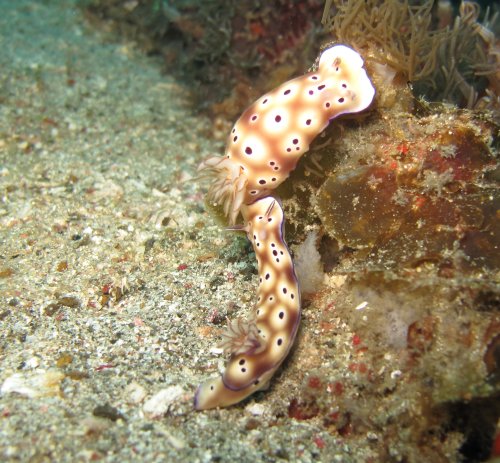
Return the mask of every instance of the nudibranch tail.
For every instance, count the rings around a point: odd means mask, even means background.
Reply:
[[[324,130],[331,120],[342,114],[359,112],[367,108],[373,100],[375,90],[363,66],[363,60],[359,54],[347,46],[337,45],[322,51],[317,71],[308,73],[285,83],[261,97],[243,112],[229,134],[225,156],[208,160],[199,167],[207,170],[207,174],[215,178],[208,194],[209,201],[222,206],[231,224],[235,223],[241,207],[267,195],[284,181],[295,168],[300,157],[309,150],[309,146],[313,139]]]
[[[199,410],[225,406],[239,402],[264,386],[286,357],[294,341],[300,321],[300,292],[291,257],[283,237],[283,226],[284,220],[282,208],[274,198],[266,197],[248,205],[241,206],[245,230],[257,256],[259,277],[258,301],[254,313],[258,336],[258,340],[245,352],[238,351],[232,355],[225,371],[221,377],[208,380],[199,387],[195,396],[195,408]]]
[[[221,377],[212,378],[201,384],[196,391],[194,401],[194,408],[197,410],[205,410],[220,407],[226,407],[240,402],[254,393],[262,389],[266,388],[270,379],[273,375],[278,366],[276,368],[268,372],[250,386],[244,389],[236,391],[230,389],[226,387]]]

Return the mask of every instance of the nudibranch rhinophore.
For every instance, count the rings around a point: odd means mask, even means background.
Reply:
[[[245,110],[232,129],[228,139],[225,156],[209,158],[199,166],[215,179],[208,192],[207,200],[222,206],[231,224],[235,223],[242,204],[247,204],[267,195],[287,178],[294,169],[300,157],[309,150],[309,146],[313,139],[324,130],[331,120],[342,114],[359,112],[367,108],[373,100],[375,90],[363,67],[363,60],[359,54],[347,46],[339,45],[324,50],[321,54],[317,71],[308,73],[283,84],[260,98]]]
[[[277,200],[269,196],[241,207],[244,223],[241,227],[251,242],[257,258],[259,277],[258,300],[254,315],[257,332],[256,339],[251,340],[249,350],[232,355],[225,371],[221,376],[209,380],[199,386],[195,396],[195,408],[199,410],[227,406],[238,402],[266,386],[268,381],[286,357],[295,339],[300,319],[300,294],[292,260],[284,239],[283,211]]]

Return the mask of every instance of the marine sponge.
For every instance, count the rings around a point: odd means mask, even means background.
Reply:
[[[324,281],[325,275],[323,271],[323,266],[321,260],[321,256],[317,249],[318,235],[317,231],[311,231],[300,245],[295,247],[294,252],[295,271],[300,285],[301,293],[304,295],[315,293],[320,287]]]

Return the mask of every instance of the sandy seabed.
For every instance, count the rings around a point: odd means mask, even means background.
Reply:
[[[397,356],[385,352],[385,337],[373,351],[379,366],[372,372],[364,360],[368,342],[334,310],[342,306],[357,314],[369,303],[342,291],[345,276],[330,274],[325,291],[305,304],[303,325],[291,357],[267,390],[232,408],[205,412],[194,412],[192,404],[195,386],[225,366],[221,350],[215,347],[226,320],[253,308],[257,283],[254,260],[245,241],[225,232],[203,208],[205,185],[196,179],[196,168],[202,159],[222,152],[223,146],[211,138],[212,122],[196,111],[184,84],[161,72],[161,61],[143,56],[134,44],[92,30],[75,0],[0,1],[0,295],[0,460],[8,462],[100,461],[181,462],[378,462],[381,454],[390,455],[390,461],[431,461],[419,450],[437,446],[443,461],[455,461],[464,436],[452,430],[444,437],[432,432],[431,420],[426,441],[416,442],[410,458],[403,456],[410,431],[397,427],[397,418],[405,415],[410,423],[420,414],[419,389],[411,389],[412,376],[400,370]],[[481,386],[486,374],[481,361],[482,351],[471,349],[470,362]],[[383,395],[362,396],[376,377]],[[406,342],[406,327],[412,320],[400,319],[401,346]],[[390,423],[394,448],[385,448],[386,425]],[[450,385],[460,384],[460,372],[450,371]],[[329,405],[334,395],[344,415]],[[320,372],[340,380],[325,383]],[[346,391],[346,384],[356,384],[355,390]],[[349,421],[356,411],[361,419]],[[438,347],[446,357],[446,346]]]

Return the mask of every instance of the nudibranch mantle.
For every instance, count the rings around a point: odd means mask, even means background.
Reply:
[[[211,157],[199,166],[215,179],[207,194],[208,201],[222,205],[230,223],[234,224],[242,206],[267,195],[285,180],[294,169],[301,156],[309,150],[309,146],[313,139],[324,130],[331,120],[343,114],[359,112],[367,108],[373,100],[375,90],[363,67],[363,60],[357,52],[344,45],[337,45],[327,49],[321,54],[317,71],[308,73],[287,82],[261,97],[244,111],[233,127],[228,138],[226,151],[224,157]]]
[[[199,386],[195,396],[195,408],[199,410],[227,406],[238,402],[265,386],[276,370],[286,357],[294,341],[300,321],[300,293],[291,257],[283,237],[283,211],[277,200],[269,196],[248,205],[243,205],[241,209],[245,224],[240,228],[245,231],[257,256],[259,279],[258,300],[254,315],[259,336],[248,351],[232,355],[223,376],[211,379]]]

